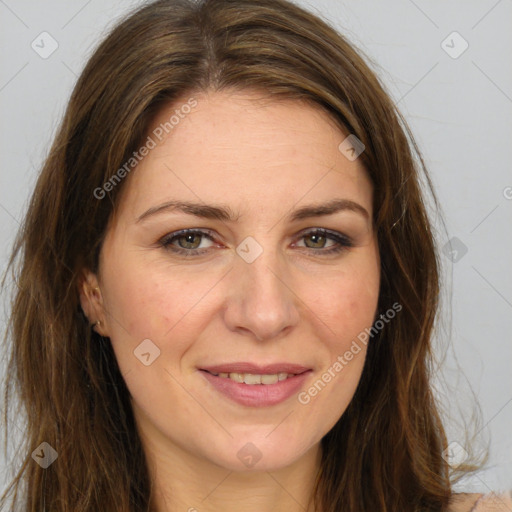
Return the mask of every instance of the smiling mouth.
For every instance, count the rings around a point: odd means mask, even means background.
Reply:
[[[288,363],[260,364],[245,362],[233,362],[220,364],[198,369],[214,389],[227,398],[241,405],[251,407],[269,407],[285,401],[298,392],[312,372],[312,369],[301,365]]]
[[[270,385],[296,376],[297,374],[282,372],[271,374],[257,374],[247,373],[229,372],[231,373],[223,372],[216,373],[204,370],[214,376],[232,380],[238,383],[243,383],[249,385]]]

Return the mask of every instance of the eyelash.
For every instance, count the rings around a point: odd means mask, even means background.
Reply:
[[[195,229],[186,229],[166,235],[159,240],[159,244],[165,249],[186,257],[195,257],[203,254],[211,248],[208,248],[200,250],[196,249],[184,249],[172,245],[172,242],[188,235],[196,235],[203,236],[214,242],[214,237],[207,231]],[[311,248],[305,248],[322,255],[327,255],[340,253],[348,248],[353,247],[353,244],[350,238],[340,233],[334,232],[321,228],[317,228],[312,230],[302,233],[300,237],[301,239],[308,236],[315,235],[319,235],[329,240],[335,241],[338,245],[326,250],[321,248],[317,249]]]

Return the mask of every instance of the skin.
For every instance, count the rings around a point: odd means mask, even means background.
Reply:
[[[135,417],[155,487],[154,509],[160,511],[239,511],[305,511],[320,458],[320,441],[348,407],[360,378],[366,353],[366,346],[307,404],[300,404],[295,395],[283,402],[269,407],[241,406],[218,393],[197,368],[220,363],[246,361],[261,363],[292,362],[313,369],[301,391],[308,389],[351,345],[361,331],[371,326],[376,315],[380,278],[379,252],[372,222],[372,185],[359,159],[350,162],[337,148],[346,136],[322,109],[297,101],[267,99],[256,92],[221,92],[196,94],[197,104],[145,158],[126,180],[119,207],[108,228],[101,252],[98,275],[85,271],[81,291],[81,305],[98,332],[110,339],[131,396]],[[202,218],[176,211],[164,211],[136,221],[145,211],[172,199],[227,206],[239,217],[233,222]],[[349,210],[292,222],[287,217],[298,207],[330,201],[335,198],[349,199],[363,207],[369,216]],[[215,238],[174,239],[172,247],[206,252],[196,257],[179,256],[158,243],[165,235],[187,228],[210,230]],[[354,245],[330,256],[321,253],[338,244],[330,238],[322,240],[300,232],[323,228],[350,236]],[[160,356],[146,367],[133,352],[147,338],[160,349]],[[235,250],[250,235],[264,250],[251,264],[244,260]],[[262,457],[252,468],[245,465],[236,455],[247,443],[253,443]],[[188,96],[161,111],[154,121],[155,127],[169,119],[173,112],[188,100]]]

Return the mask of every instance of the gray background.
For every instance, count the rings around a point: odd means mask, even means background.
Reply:
[[[464,421],[470,424],[475,395],[482,410],[478,438],[473,444],[477,447],[490,443],[491,458],[486,470],[458,484],[458,490],[512,489],[512,273],[509,268],[512,262],[512,59],[512,0],[453,1],[395,0],[384,2],[376,0],[313,0],[300,2],[333,23],[372,60],[374,67],[408,121],[424,155],[442,205],[447,231],[437,221],[445,284],[440,328],[436,341],[438,360],[444,360],[441,377],[434,383],[446,412],[447,432],[456,449],[467,446],[463,433]],[[72,87],[93,47],[121,15],[140,2],[115,0],[63,1],[0,0],[0,120],[1,169],[0,174],[0,258],[2,270],[37,174],[63,112]],[[59,46],[45,60],[30,46],[34,40],[40,53],[51,49],[51,39],[39,35],[46,30]],[[19,417],[13,428],[22,428],[23,420]],[[0,489],[4,487],[5,470],[0,476]],[[15,454],[8,446],[8,460]],[[5,325],[5,313],[2,317],[2,332]]]

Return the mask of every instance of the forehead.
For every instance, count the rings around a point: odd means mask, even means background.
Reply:
[[[316,200],[340,195],[361,202],[371,212],[372,185],[364,168],[358,160],[350,161],[337,148],[346,136],[327,113],[318,106],[295,100],[275,100],[254,92],[210,92],[201,94],[186,96],[161,109],[155,117],[148,133],[154,145],[129,176],[120,209],[134,216],[143,208],[174,198],[202,201],[229,202],[236,211],[284,208],[302,200]]]

